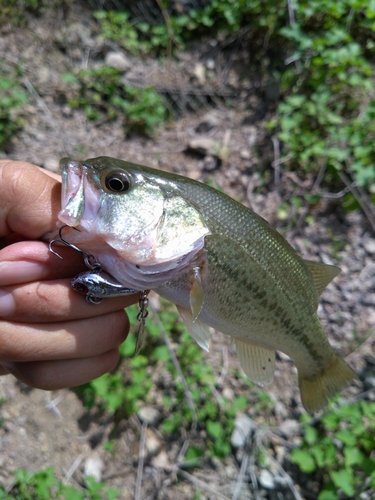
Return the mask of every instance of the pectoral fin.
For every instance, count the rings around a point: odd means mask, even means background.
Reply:
[[[203,306],[204,300],[204,292],[198,274],[194,278],[192,286],[190,293],[190,303],[192,315],[192,321],[195,322]]]
[[[261,385],[265,385],[273,382],[275,361],[275,350],[268,349],[242,340],[235,337],[235,341],[237,353],[241,366],[246,375],[254,382]]]
[[[208,325],[197,319],[194,319],[192,313],[186,309],[180,306],[176,306],[186,327],[189,332],[200,347],[209,352],[209,342],[210,334]]]
[[[341,272],[340,268],[336,266],[323,264],[310,261],[304,259],[304,262],[308,269],[313,280],[318,296],[320,296],[328,284]]]

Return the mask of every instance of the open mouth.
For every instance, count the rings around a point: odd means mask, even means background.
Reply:
[[[84,178],[82,164],[83,163],[65,158],[60,161],[62,176],[62,209],[58,215],[59,219],[66,224],[73,227],[78,226],[82,217],[85,207]]]

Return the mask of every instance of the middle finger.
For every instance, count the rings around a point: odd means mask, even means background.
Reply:
[[[1,287],[0,292],[0,316],[8,320],[14,320],[27,323],[42,323],[57,322],[94,317],[120,310],[139,301],[139,293],[127,296],[105,299],[99,304],[94,305],[86,301],[84,296],[72,290],[70,277],[65,279],[34,282],[20,285]]]

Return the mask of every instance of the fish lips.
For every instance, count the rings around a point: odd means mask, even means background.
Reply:
[[[64,158],[60,161],[60,165],[62,176],[62,192],[61,199],[62,208],[58,215],[59,220],[65,224],[72,227],[76,227],[80,225],[82,219],[89,223],[95,220],[100,207],[100,194],[92,187],[87,174],[87,168],[82,162],[73,160],[69,158]]]

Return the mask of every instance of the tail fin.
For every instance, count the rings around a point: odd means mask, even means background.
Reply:
[[[299,375],[299,384],[301,395],[302,403],[308,413],[312,413],[324,408],[328,403],[328,399],[332,397],[340,390],[351,381],[356,378],[356,375],[343,359],[342,357],[336,354],[332,363],[318,375],[313,378],[305,378]]]

